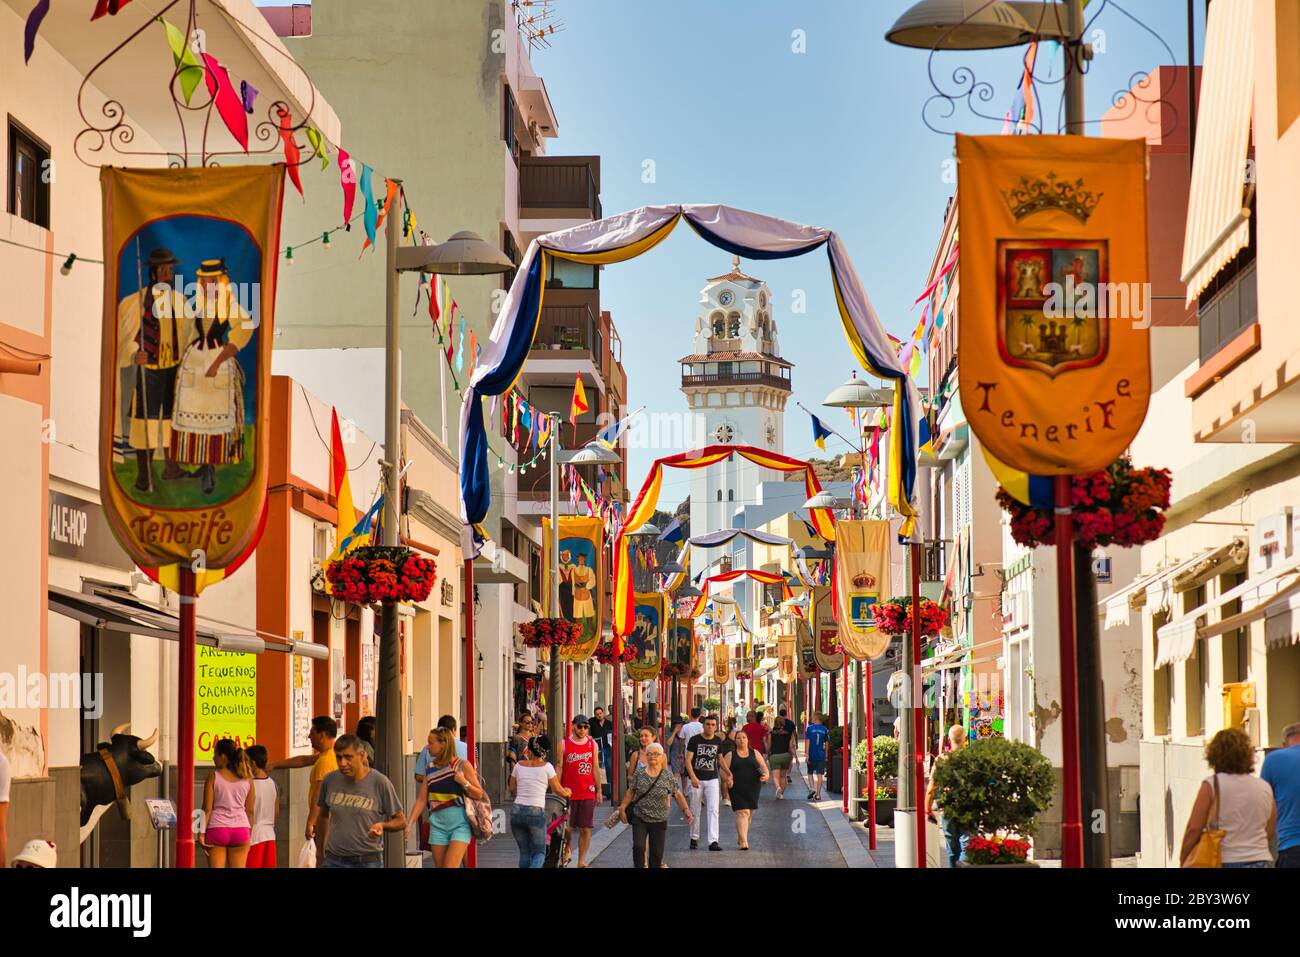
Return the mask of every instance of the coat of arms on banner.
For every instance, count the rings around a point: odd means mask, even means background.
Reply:
[[[871,631],[876,629],[875,610],[880,598],[879,585],[875,577],[867,573],[862,573],[852,579],[852,589],[849,594],[850,626],[858,631]]]
[[[1034,369],[1053,377],[1066,371],[1098,365],[1106,358],[1109,338],[1105,295],[1098,300],[1095,290],[1104,289],[1108,279],[1107,242],[1103,240],[1002,240],[997,241],[998,293],[998,346],[1001,357],[1010,366]]]

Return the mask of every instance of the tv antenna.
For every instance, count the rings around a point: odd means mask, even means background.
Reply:
[[[557,14],[556,5],[559,0],[512,0],[517,25],[522,35],[528,42],[530,51],[538,47],[550,48],[551,44],[550,38],[564,29],[564,23],[555,19]]]

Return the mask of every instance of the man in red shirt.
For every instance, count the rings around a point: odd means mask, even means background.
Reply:
[[[746,716],[747,722],[742,729],[748,737],[750,747],[766,757],[767,751],[767,742],[768,730],[759,719],[757,712],[750,710]]]
[[[561,785],[571,790],[569,827],[571,841],[573,828],[578,829],[578,868],[587,868],[586,856],[590,845],[594,820],[594,811],[598,796],[597,781],[598,771],[601,767],[599,747],[593,738],[589,737],[589,719],[580,714],[573,717],[571,736],[560,742],[557,758],[561,771]]]

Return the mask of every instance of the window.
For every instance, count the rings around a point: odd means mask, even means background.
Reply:
[[[713,338],[724,338],[724,319],[720,316],[715,316],[712,322]]]
[[[1296,58],[1295,51],[1300,48],[1300,5],[1293,0],[1275,0],[1276,22],[1276,61],[1278,115],[1277,120],[1277,135],[1279,139],[1288,131],[1300,113],[1300,58]]]
[[[1222,634],[1223,682],[1240,682],[1248,680],[1249,663],[1248,652],[1248,628],[1244,627]],[[1242,570],[1219,577],[1220,595],[1243,583],[1246,579],[1246,572]],[[1220,619],[1228,618],[1242,611],[1240,598],[1223,604],[1220,613]]]
[[[511,261],[517,266],[520,260],[519,250],[509,227],[502,225],[502,250]],[[503,288],[509,290],[515,278],[517,270],[511,269],[502,275]]]
[[[503,120],[502,135],[517,165],[520,158],[520,145],[517,134],[517,109],[516,102],[511,89],[508,85],[503,85]]]
[[[733,503],[734,499],[734,489],[729,489],[727,495],[728,501]]]
[[[1152,734],[1162,736],[1171,734],[1171,725],[1172,697],[1173,693],[1171,667],[1167,665],[1153,669],[1152,716],[1153,714]],[[1152,625],[1153,637],[1158,634],[1159,629],[1169,622],[1171,616],[1168,610],[1162,609],[1153,614]],[[1153,655],[1158,653],[1158,638],[1153,644]]]
[[[1184,671],[1184,683],[1186,728],[1185,735],[1189,737],[1203,735],[1205,731],[1205,707],[1207,670],[1205,666],[1204,648],[1200,638],[1194,639],[1192,655],[1183,663]],[[1206,589],[1204,584],[1182,594],[1184,615],[1205,603]]]
[[[49,201],[49,182],[50,154],[49,149],[10,117],[8,128],[8,211],[14,215],[43,228],[49,228],[50,220]]]
[[[722,496],[723,494],[721,489],[718,489],[717,494],[717,501],[720,502],[722,501]]]
[[[599,288],[598,281],[599,271],[597,266],[553,258],[548,261],[549,272],[547,278],[547,288],[592,289]]]
[[[728,318],[728,338],[740,338],[740,318],[738,314],[733,312]]]

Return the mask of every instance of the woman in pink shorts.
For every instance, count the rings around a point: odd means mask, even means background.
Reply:
[[[209,866],[216,868],[245,868],[250,846],[251,821],[254,804],[254,792],[249,764],[245,753],[233,739],[221,739],[215,745],[213,758],[215,771],[206,779],[203,812],[204,827],[199,840],[209,856]]]

